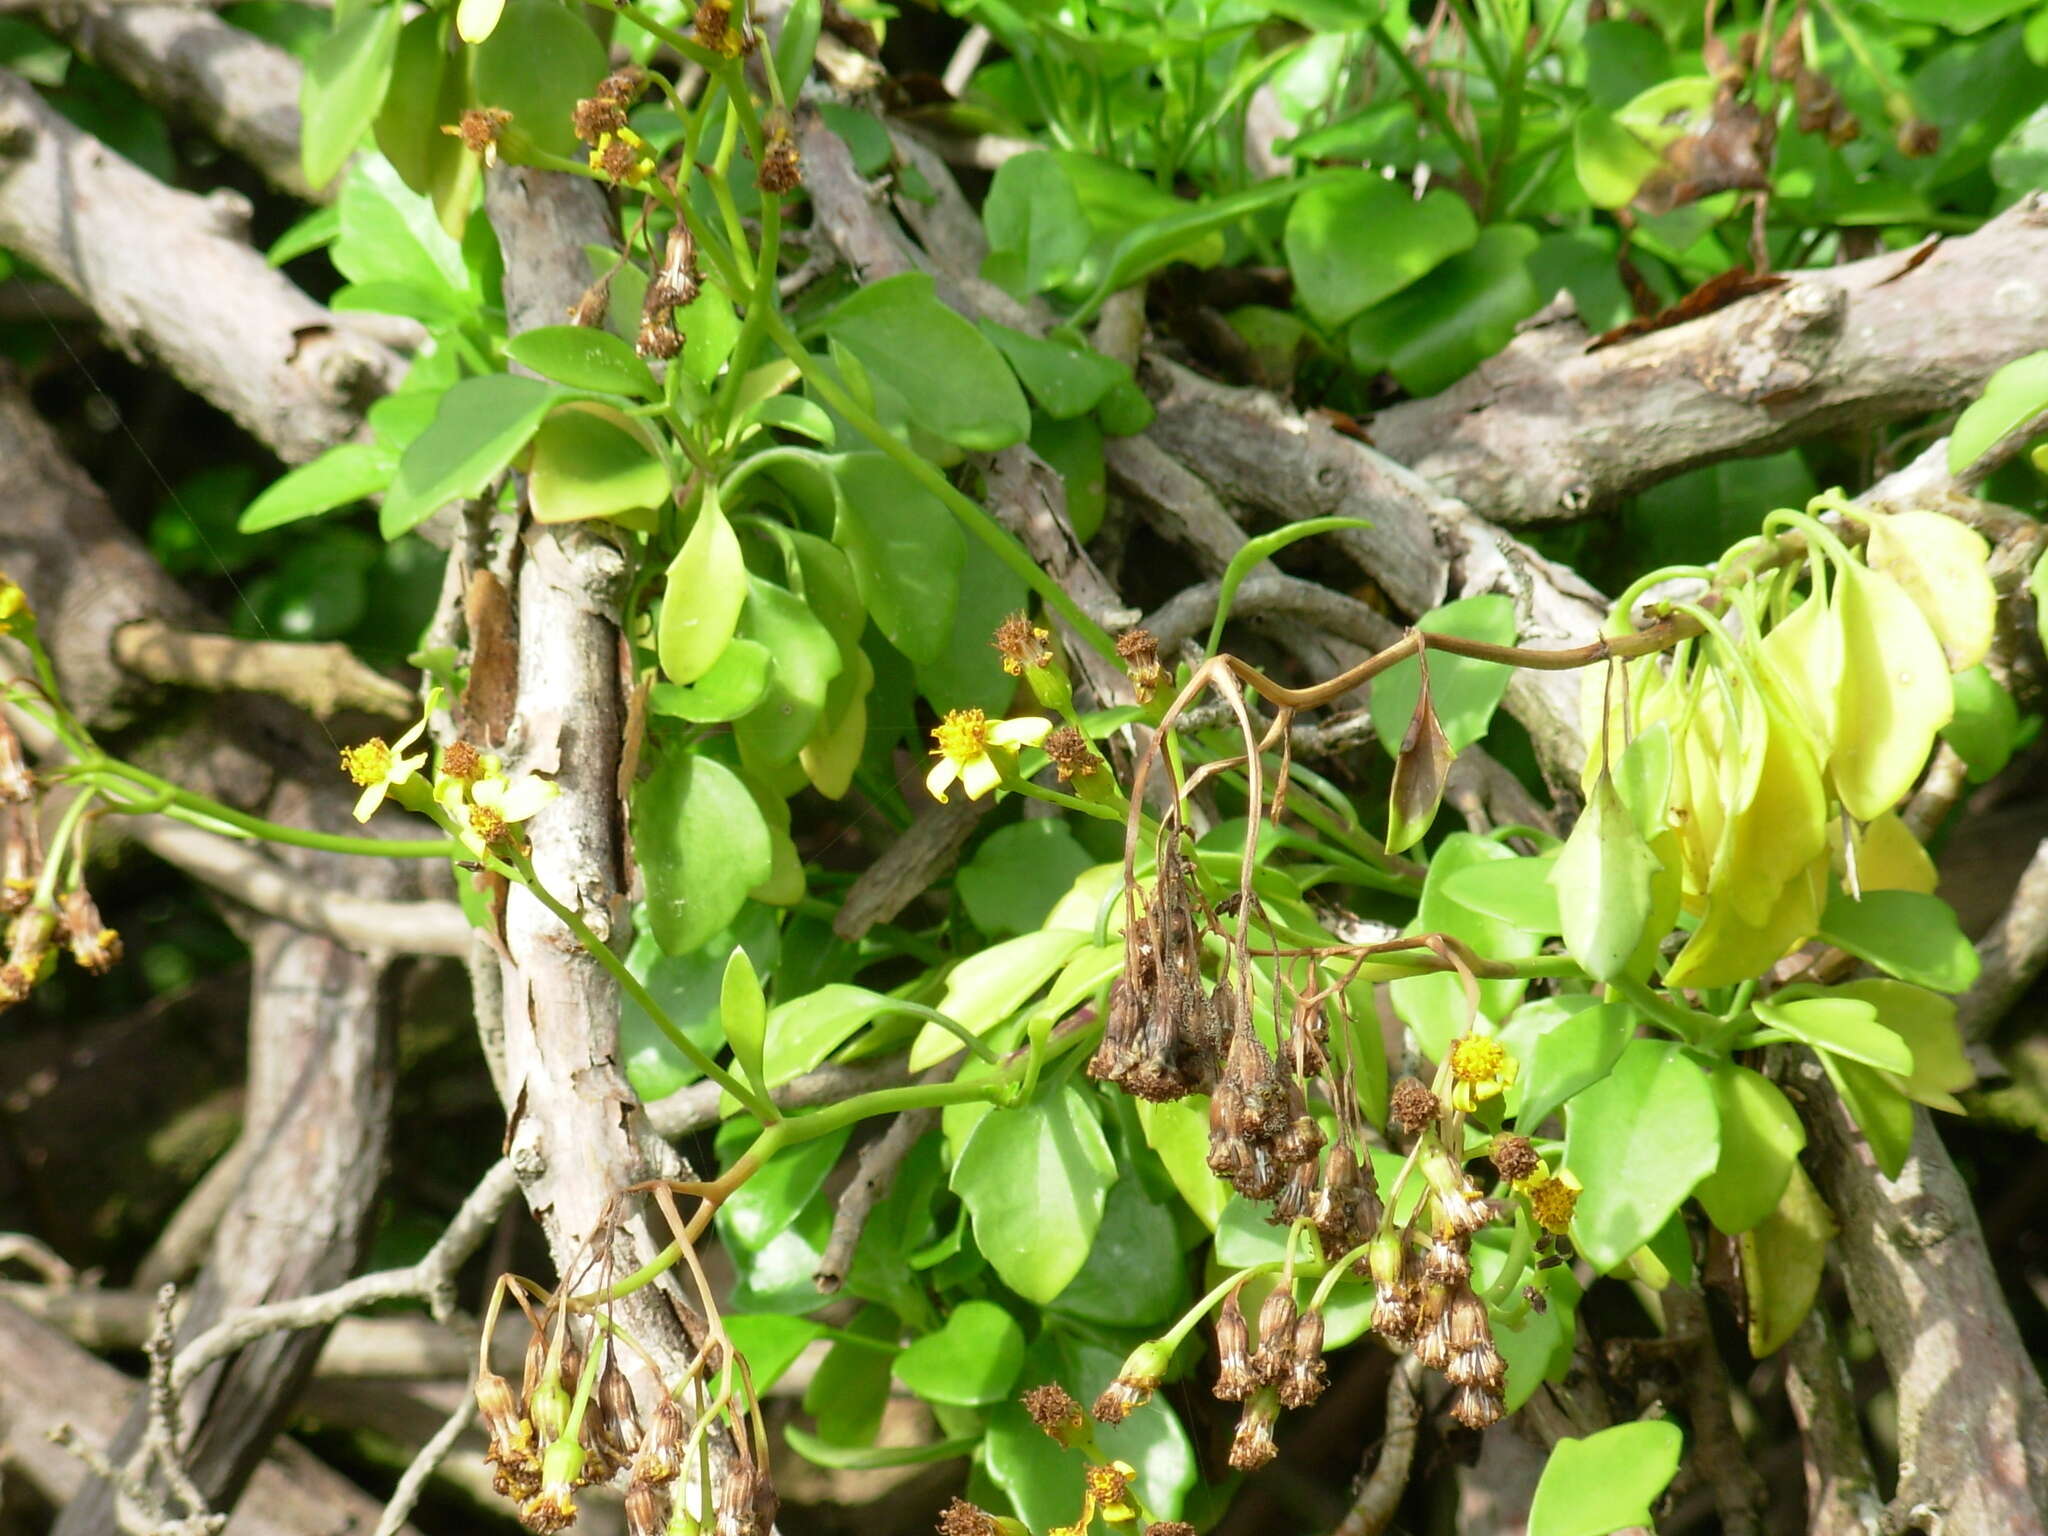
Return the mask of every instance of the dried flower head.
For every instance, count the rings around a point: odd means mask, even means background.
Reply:
[[[1064,1447],[1070,1449],[1093,1441],[1092,1429],[1080,1405],[1060,1384],[1050,1383],[1026,1390],[1021,1401],[1027,1413],[1042,1432]]]
[[[1435,1237],[1424,1254],[1422,1262],[1424,1279],[1432,1283],[1448,1285],[1466,1281],[1472,1272],[1469,1254],[1470,1237],[1462,1234],[1447,1234]]]
[[[24,1003],[32,993],[34,976],[20,965],[11,962],[0,966],[0,1011]]]
[[[1292,1348],[1286,1372],[1276,1384],[1282,1405],[1289,1408],[1301,1408],[1313,1404],[1322,1394],[1327,1384],[1328,1368],[1323,1355],[1326,1325],[1322,1311],[1313,1308],[1301,1316],[1295,1327]]]
[[[1013,677],[1022,677],[1028,669],[1048,667],[1051,663],[1050,630],[1033,624],[1026,613],[1018,611],[1005,618],[993,634],[992,645],[999,653],[1004,672]]]
[[[1900,153],[1909,158],[1928,158],[1938,153],[1941,145],[1941,131],[1938,125],[1916,118],[1910,118],[1898,127],[1895,142]]]
[[[443,750],[440,773],[445,777],[473,783],[483,771],[483,760],[476,747],[463,739],[457,739]]]
[[[0,717],[0,804],[28,804],[34,796],[36,785],[35,777],[28,765],[19,738],[4,717]]]
[[[495,167],[498,162],[498,144],[512,121],[512,113],[501,108],[483,107],[464,110],[456,124],[442,125],[441,132],[460,139],[466,150],[479,156],[486,167]]]
[[[1132,1410],[1145,1404],[1162,1381],[1172,1353],[1171,1345],[1155,1338],[1140,1345],[1126,1359],[1117,1376],[1100,1395],[1093,1406],[1093,1416],[1100,1422],[1113,1424],[1122,1422]]]
[[[578,100],[572,110],[572,126],[576,137],[586,144],[595,145],[607,135],[614,135],[627,128],[627,114],[624,102],[614,97],[601,93],[595,96]]]
[[[1394,1122],[1411,1135],[1417,1135],[1438,1116],[1441,1107],[1437,1098],[1420,1080],[1411,1076],[1402,1078],[1395,1086],[1390,1096],[1389,1112]]]
[[[655,360],[671,360],[682,352],[684,338],[677,328],[667,319],[651,319],[643,315],[636,339],[636,351],[644,358]]]
[[[1145,1536],[1197,1536],[1196,1528],[1186,1521],[1154,1521],[1146,1527]]]
[[[1252,1367],[1248,1326],[1240,1304],[1240,1287],[1230,1290],[1216,1317],[1215,1332],[1220,1365],[1218,1378],[1212,1394],[1221,1401],[1242,1402],[1257,1388],[1258,1378]]]
[[[956,1496],[940,1513],[936,1526],[939,1536],[998,1536],[1000,1528],[996,1519],[983,1509]]]
[[[1129,1489],[1135,1475],[1135,1469],[1127,1462],[1115,1461],[1110,1463],[1090,1466],[1084,1471],[1084,1489],[1086,1497],[1095,1507],[1096,1512],[1105,1520],[1113,1523],[1131,1520],[1135,1512],[1130,1504]]]
[[[655,171],[655,161],[646,151],[646,141],[631,128],[623,127],[601,133],[588,153],[587,162],[591,168],[618,185],[635,186],[643,184]]]
[[[1270,1386],[1261,1388],[1246,1404],[1236,1427],[1228,1460],[1229,1467],[1241,1471],[1255,1471],[1270,1463],[1277,1453],[1274,1432],[1281,1405],[1277,1392]]]
[[[1293,1341],[1299,1314],[1290,1286],[1283,1283],[1269,1294],[1259,1312],[1257,1328],[1258,1344],[1251,1361],[1252,1370],[1261,1382],[1276,1385],[1285,1374],[1292,1358]]]
[[[104,924],[96,905],[82,885],[66,893],[62,899],[61,927],[73,958],[81,967],[94,974],[106,974],[122,956],[122,945],[118,932]]]
[[[1155,694],[1168,680],[1160,661],[1157,638],[1148,629],[1134,628],[1121,634],[1116,641],[1117,654],[1124,663],[1133,683],[1138,703],[1149,703]]]
[[[1453,1394],[1450,1410],[1451,1416],[1468,1428],[1482,1430],[1499,1421],[1505,1414],[1504,1399],[1500,1394],[1482,1387],[1458,1387]]]
[[[716,1536],[758,1536],[761,1526],[755,1505],[762,1486],[759,1470],[749,1461],[742,1459],[732,1462],[720,1484],[715,1501],[716,1515],[715,1528]]]
[[[643,1429],[639,1446],[631,1465],[631,1475],[634,1481],[660,1485],[673,1481],[681,1472],[680,1454],[687,1427],[683,1408],[674,1398],[665,1394],[660,1398]]]
[[[1495,1136],[1489,1155],[1490,1160],[1503,1179],[1515,1183],[1528,1178],[1542,1167],[1542,1161],[1528,1138],[1518,1135],[1503,1133]]]
[[[738,58],[751,49],[753,42],[747,28],[733,26],[732,7],[728,0],[702,0],[695,12],[693,26],[697,41],[703,46],[728,58]]]
[[[1068,782],[1094,774],[1101,766],[1101,760],[1080,731],[1070,726],[1061,726],[1048,734],[1042,746],[1055,768],[1061,782]]]
[[[768,125],[768,135],[757,172],[756,183],[762,192],[775,196],[785,195],[803,185],[801,155],[786,117],[772,118]]]

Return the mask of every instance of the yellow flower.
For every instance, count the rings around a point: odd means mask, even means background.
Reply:
[[[937,744],[933,754],[941,760],[931,769],[926,781],[929,792],[941,803],[946,803],[946,789],[958,781],[971,799],[978,799],[998,786],[1002,773],[991,755],[991,749],[1039,745],[1052,729],[1050,719],[1028,716],[990,723],[981,709],[951,711],[932,733]]]
[[[1128,1522],[1135,1518],[1136,1512],[1129,1498],[1130,1485],[1135,1478],[1135,1470],[1128,1462],[1116,1461],[1105,1465],[1091,1466],[1084,1472],[1084,1485],[1088,1499],[1094,1503],[1101,1518],[1112,1523]]]
[[[1517,1185],[1529,1200],[1532,1215],[1544,1231],[1563,1236],[1568,1230],[1582,1186],[1575,1176],[1567,1170],[1560,1169],[1555,1175],[1541,1174]]]
[[[475,777],[466,779],[444,771],[435,784],[434,795],[451,819],[459,839],[479,858],[494,844],[503,843],[515,825],[529,819],[560,793],[557,784],[533,774],[507,775],[498,756],[487,753],[477,762]]]
[[[4,573],[0,571],[0,637],[25,629],[33,622],[33,614],[28,609],[26,596],[22,588]]]
[[[1474,1034],[1461,1037],[1453,1043],[1450,1058],[1453,1081],[1451,1096],[1454,1107],[1466,1113],[1472,1113],[1481,1102],[1500,1095],[1517,1077],[1518,1065],[1495,1038]]]
[[[358,822],[366,822],[382,803],[390,790],[411,780],[428,759],[425,751],[407,756],[406,749],[421,737],[427,727],[424,718],[389,745],[379,736],[341,751],[342,767],[352,781],[363,789],[352,814]]]
[[[588,153],[588,165],[617,184],[632,186],[642,183],[655,172],[655,160],[640,152],[646,148],[646,141],[631,128],[620,128],[616,133],[608,132],[601,134],[596,144]]]

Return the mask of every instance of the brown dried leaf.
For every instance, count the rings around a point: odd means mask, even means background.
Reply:
[[[1396,758],[1390,795],[1388,853],[1401,853],[1418,842],[1431,825],[1442,799],[1448,772],[1454,756],[1435,712],[1425,664],[1422,673],[1419,699]]]
[[[1741,299],[1782,286],[1788,279],[1774,274],[1753,275],[1747,267],[1735,267],[1707,281],[1672,305],[1654,314],[1625,323],[1602,334],[1588,344],[1586,351],[1590,352],[1704,316]]]

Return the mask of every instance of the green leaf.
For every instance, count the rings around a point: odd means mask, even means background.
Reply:
[[[1951,475],[1960,475],[2005,434],[2048,407],[2048,350],[2033,352],[2003,366],[1989,377],[1979,398],[1964,410],[1950,430],[1947,461]]]
[[[1580,184],[1596,209],[1620,209],[1633,200],[1647,179],[1663,165],[1662,158],[1627,128],[1596,106],[1583,107],[1572,123],[1573,164]]]
[[[1540,950],[1543,938],[1462,906],[1445,888],[1450,877],[1473,863],[1516,858],[1510,849],[1460,831],[1447,836],[1432,854],[1412,932],[1444,932],[1469,944],[1476,953],[1503,959],[1530,957]],[[1397,1013],[1412,1028],[1425,1055],[1440,1061],[1452,1040],[1467,1028],[1469,1006],[1459,977],[1440,972],[1393,981],[1388,989]],[[1528,986],[1524,980],[1484,980],[1479,983],[1480,1010],[1488,1019],[1503,1019],[1514,1009]]]
[[[449,153],[466,154],[458,138],[440,133],[442,93],[451,62],[447,47],[447,17],[429,10],[407,21],[400,32],[388,86],[372,126],[377,146],[410,190],[423,194],[431,192],[437,166]]]
[[[1083,1268],[1102,1216],[1108,1191],[1119,1175],[1088,1101],[1072,1086],[1062,1086],[1032,1104],[988,1112],[971,1132],[951,1175],[951,1186],[968,1208],[977,1245],[1005,1283],[1027,1300],[1042,1306],[1052,1301]]]
[[[1157,1154],[1174,1186],[1195,1216],[1213,1232],[1231,1196],[1231,1187],[1215,1176],[1206,1163],[1209,1141],[1207,1096],[1194,1095],[1180,1100],[1157,1103],[1139,1100],[1135,1107],[1148,1144]]]
[[[1032,151],[1006,160],[994,173],[982,212],[991,251],[981,274],[1017,295],[1037,293],[1065,284],[1075,275],[1091,241],[1091,229],[1075,188],[1058,158],[1048,151]]]
[[[1433,703],[1453,752],[1461,751],[1484,736],[1513,671],[1498,663],[1433,651],[1429,659]],[[1515,641],[1514,601],[1501,594],[1483,594],[1453,601],[1419,618],[1416,629],[1509,646]],[[1411,656],[1389,668],[1370,685],[1374,731],[1390,756],[1395,756],[1419,695],[1419,663]]]
[[[1551,878],[1558,858],[1553,854],[1478,863],[1461,868],[1445,880],[1444,893],[1464,907],[1529,933],[1546,936],[1562,933],[1558,892]]]
[[[340,219],[338,206],[316,207],[293,222],[265,251],[265,259],[270,266],[279,267],[301,256],[331,244],[340,234]]]
[[[1995,680],[1987,667],[1980,664],[1951,677],[1956,712],[1940,734],[1966,763],[1971,783],[1984,783],[2001,771],[2024,740],[2018,709],[2012,695]]]
[[[1422,279],[1357,316],[1346,331],[1353,366],[1368,375],[1388,370],[1413,395],[1439,392],[1506,345],[1520,321],[1542,306],[1543,299],[1529,273],[1528,260],[1540,241],[1536,231],[1522,224],[1487,226],[1471,249],[1448,259]]]
[[[737,1352],[746,1360],[753,1390],[764,1395],[786,1373],[809,1345],[825,1334],[824,1325],[806,1319],[766,1313],[750,1314],[727,1313],[720,1319]]]
[[[827,461],[839,492],[832,539],[851,563],[860,598],[884,636],[914,663],[934,662],[949,639],[960,594],[960,575],[966,542],[951,511],[894,460],[879,453],[863,452],[837,456]]]
[[[1095,418],[1086,416],[1062,422],[1035,416],[1030,445],[1062,479],[1067,517],[1079,542],[1086,545],[1103,525],[1107,506],[1107,479],[1102,430]]]
[[[804,1394],[803,1405],[817,1420],[819,1446],[807,1436],[804,1443],[829,1455],[829,1447],[851,1448],[857,1455],[873,1447],[890,1392],[891,1370],[898,1325],[886,1307],[863,1308],[845,1329],[867,1341],[841,1340],[833,1345]],[[874,1342],[890,1346],[876,1349]]]
[[[662,761],[633,789],[632,834],[647,890],[645,915],[661,947],[673,956],[696,949],[738,915],[749,891],[767,879],[772,869],[769,830],[750,790],[730,768],[708,757],[678,753]]]
[[[1720,1140],[1717,1107],[1707,1077],[1676,1043],[1639,1038],[1627,1044],[1609,1076],[1583,1089],[1568,1105],[1565,1163],[1584,1185],[1574,1215],[1572,1234],[1579,1251],[1601,1274],[1615,1270],[1654,1236],[1695,1187],[1718,1164]]]
[[[509,0],[489,37],[470,50],[475,100],[512,113],[507,150],[521,137],[539,151],[558,156],[581,158],[584,151],[575,134],[573,120],[576,101],[591,94],[610,66],[605,49],[577,11],[552,0]]]
[[[1146,1329],[1162,1326],[1177,1317],[1189,1300],[1186,1264],[1171,1210],[1151,1200],[1138,1177],[1126,1177],[1110,1190],[1101,1225],[1084,1267],[1050,1304],[1053,1310],[1088,1322],[1119,1328]]]
[[[671,475],[646,426],[599,402],[571,401],[552,412],[533,436],[527,483],[528,498],[535,520],[547,524],[612,517],[631,527],[652,529],[656,509],[668,503],[673,489]]]
[[[784,17],[782,28],[774,50],[774,66],[782,88],[782,99],[793,104],[799,99],[801,87],[809,75],[821,27],[822,0],[793,0]]]
[[[1524,1055],[1520,1096],[1514,1111],[1516,1126],[1526,1134],[1534,1132],[1553,1112],[1583,1090],[1606,1077],[1632,1037],[1637,1020],[1626,1004],[1610,1002],[1584,1007],[1557,1022],[1535,1040],[1534,1047]],[[1512,1039],[1514,1021],[1501,1034],[1505,1045]],[[1528,1009],[1516,1014],[1518,1020]]]
[[[1226,567],[1219,584],[1217,609],[1208,638],[1205,654],[1216,655],[1235,594],[1242,582],[1256,567],[1296,542],[1319,534],[1354,529],[1370,529],[1370,520],[1350,517],[1321,517],[1307,519],[1246,541],[1233,555]]]
[[[1090,933],[1067,929],[1052,929],[1029,933],[982,949],[964,959],[951,971],[938,1009],[979,1037],[1010,1016],[1038,991],[1075,953],[1090,942]],[[936,1024],[927,1024],[913,1043],[910,1054],[911,1071],[920,1071],[947,1059],[965,1048],[955,1035]]]
[[[728,648],[749,598],[749,579],[741,547],[713,489],[707,488],[691,530],[667,571],[657,637],[658,658],[664,675],[672,683],[692,685],[708,675]],[[772,644],[761,647],[773,656]]]
[[[1710,1078],[1721,1122],[1721,1151],[1716,1170],[1699,1184],[1694,1194],[1718,1230],[1731,1235],[1746,1233],[1764,1221],[1778,1208],[1807,1137],[1796,1110],[1776,1084],[1751,1069],[1722,1060],[1711,1067]]]
[[[1184,259],[1191,243],[1231,227],[1247,217],[1300,195],[1341,173],[1316,173],[1293,180],[1282,178],[1262,182],[1238,192],[1193,203],[1139,225],[1119,240],[1095,289],[1081,305],[1075,324],[1093,316],[1110,295],[1176,260]]]
[[[1972,1086],[1977,1079],[1957,1029],[1955,1002],[1940,994],[1888,978],[1868,978],[1837,985],[1835,992],[1872,1004],[1881,1023],[1902,1038],[1912,1054],[1913,1068],[1898,1084],[1909,1097],[1920,1103],[1958,1113],[1963,1111],[1952,1095]]]
[[[1608,982],[1621,978],[1628,970],[1653,913],[1652,879],[1660,866],[1617,793],[1610,773],[1600,770],[1585,809],[1558,855],[1550,877],[1557,894],[1565,949],[1595,981]]]
[[[734,942],[743,943],[758,967],[773,968],[780,951],[780,936],[773,917],[762,907],[746,908],[731,927],[712,937],[696,951],[672,956],[663,951],[641,910],[636,909],[634,938],[625,962],[674,1025],[707,1055],[715,1057],[721,1048],[719,993],[725,964]],[[636,1094],[647,1103],[700,1079],[702,1073],[686,1059],[647,1012],[629,995],[620,998],[620,1061]]]
[[[1748,1306],[1748,1341],[1753,1357],[1767,1357],[1789,1341],[1811,1309],[1823,1277],[1828,1244],[1836,1229],[1830,1211],[1795,1159],[1783,1195],[1771,1215],[1737,1239]]]
[[[683,336],[684,343],[680,361],[686,375],[703,385],[709,385],[718,377],[738,338],[740,327],[730,298],[713,283],[705,283],[695,299],[675,312],[674,323]]]
[[[507,374],[494,374],[466,379],[443,394],[432,423],[406,448],[380,514],[380,529],[387,540],[409,531],[449,503],[480,495],[491,480],[511,464],[561,395],[543,381]]]
[[[1769,999],[1756,1001],[1752,1009],[1761,1021],[1820,1051],[1862,1062],[1901,1075],[1912,1070],[1912,1055],[1898,1035],[1878,1023],[1876,1006],[1859,999],[1829,994],[1817,995],[1789,988]]]
[[[721,1024],[735,1061],[752,1086],[764,1094],[769,1086],[764,1073],[764,1053],[767,1023],[767,1004],[761,984],[744,948],[737,946],[731,951],[721,985]]]
[[[404,284],[435,295],[453,309],[476,303],[460,243],[442,228],[431,201],[407,188],[390,164],[377,156],[360,156],[351,163],[338,196],[339,232],[329,252],[336,270],[350,283],[361,285],[380,282]]]
[[[971,1407],[1007,1400],[1015,1386],[1025,1358],[1024,1332],[1009,1312],[991,1301],[967,1300],[954,1309],[940,1330],[915,1340],[896,1357],[893,1368],[896,1378],[914,1394],[930,1402]]]
[[[1078,876],[1094,865],[1094,860],[1059,819],[1045,818],[1018,822],[991,833],[957,874],[954,883],[969,916],[980,930],[994,938],[1036,931]]]
[[[1529,1515],[1528,1536],[1606,1536],[1623,1528],[1652,1525],[1652,1507],[1676,1473],[1685,1438],[1676,1424],[1657,1419],[1617,1425],[1582,1439],[1567,1436],[1556,1444],[1539,1480]]]
[[[1939,898],[1908,891],[1869,891],[1858,901],[1839,889],[1833,892],[1821,918],[1818,936],[1903,980],[1941,992],[1962,993],[1975,983],[1981,966],[1977,954],[1960,927],[1953,909]]]
[[[318,45],[307,65],[301,86],[301,168],[308,184],[319,189],[332,179],[364,136],[382,104],[391,77],[404,17],[400,5],[392,4],[375,7],[341,23]]]
[[[1025,606],[1030,594],[1020,578],[1010,570],[980,538],[967,540],[960,576],[959,595],[948,640],[935,660],[915,666],[916,688],[941,712],[955,708],[981,708],[994,718],[1003,714],[1016,693],[1016,680],[1005,674],[989,638],[1005,616]],[[930,745],[928,737],[918,744],[922,748]]]
[[[1899,21],[1933,23],[1955,33],[1967,35],[1981,31],[2009,17],[2027,11],[2035,0],[1875,0],[1879,10]]]
[[[1373,171],[1358,170],[1303,194],[1289,210],[1283,242],[1298,298],[1317,323],[1333,329],[1427,274],[1446,258],[1472,247],[1478,236],[1478,225],[1465,201],[1445,189],[1433,189],[1417,200],[1405,182],[1389,181]]]
[[[949,1439],[922,1445],[884,1447],[836,1444],[810,1432],[801,1425],[793,1423],[783,1426],[783,1433],[790,1446],[815,1465],[834,1470],[867,1471],[926,1464],[969,1457],[981,1442],[980,1436]]]
[[[824,1187],[850,1136],[850,1127],[779,1150],[757,1169],[720,1207],[717,1216],[721,1236],[741,1255],[758,1253],[793,1225]]]
[[[1896,1075],[1870,1067],[1858,1061],[1827,1051],[1821,1051],[1818,1058],[1864,1136],[1878,1169],[1889,1179],[1898,1179],[1911,1149],[1916,1110],[1899,1085]]]
[[[979,327],[1004,356],[1044,415],[1056,420],[1068,420],[1089,413],[1112,387],[1132,380],[1128,367],[1059,332],[1040,338],[983,319]]]
[[[660,388],[631,344],[608,331],[585,326],[563,325],[532,329],[511,338],[506,349],[512,360],[547,378],[574,388],[652,399],[659,397]]]
[[[396,471],[397,457],[376,444],[344,443],[291,471],[265,489],[241,514],[235,527],[244,534],[254,534],[350,505],[386,488]]]
[[[972,451],[996,451],[1024,440],[1030,429],[1029,408],[1016,379],[996,348],[969,322],[937,298],[931,277],[922,273],[905,273],[859,289],[824,318],[824,331],[851,352],[875,378],[902,393],[914,423],[935,435]]]
[[[772,657],[765,647],[749,640],[735,638],[696,683],[687,686],[664,682],[651,686],[648,703],[650,712],[701,724],[730,722],[750,712],[766,696],[772,677]]]
[[[769,694],[756,709],[735,722],[735,733],[743,762],[752,769],[770,769],[792,763],[810,738],[825,707],[829,686],[845,666],[842,651],[834,636],[804,602],[777,585],[749,573],[746,600],[740,616],[740,633],[769,650],[775,661]]]
[[[768,1017],[764,1063],[766,1085],[776,1087],[813,1069],[891,1004],[887,996],[845,983],[830,983],[779,1004]]]

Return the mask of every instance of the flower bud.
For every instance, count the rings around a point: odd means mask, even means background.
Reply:
[[[552,1448],[554,1443],[559,1443],[572,1406],[571,1394],[564,1389],[558,1380],[544,1379],[528,1397],[528,1415],[541,1442]]]

